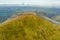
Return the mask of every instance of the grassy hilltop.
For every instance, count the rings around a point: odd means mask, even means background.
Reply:
[[[58,26],[54,24],[43,18],[36,15],[37,14],[31,13],[32,14],[28,13],[30,14],[26,14],[19,16],[16,17],[8,20],[5,22],[1,24],[0,31],[0,40],[60,40],[60,31],[59,33],[57,26],[58,28]]]

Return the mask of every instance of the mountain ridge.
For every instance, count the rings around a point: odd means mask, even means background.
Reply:
[[[0,30],[0,40],[60,40],[60,33],[57,27],[58,26],[52,23],[47,20],[46,20],[41,17],[40,17],[33,13],[32,14],[28,13],[29,14],[26,14],[19,16],[14,19],[14,18],[10,20],[10,19],[6,22],[1,25]]]

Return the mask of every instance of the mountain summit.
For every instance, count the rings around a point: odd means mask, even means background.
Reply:
[[[0,40],[60,40],[60,33],[57,27],[58,26],[45,19],[36,15],[34,15],[34,13],[29,14],[31,13],[26,13],[28,14],[24,14],[16,17],[8,20],[3,23],[2,24],[0,28]]]

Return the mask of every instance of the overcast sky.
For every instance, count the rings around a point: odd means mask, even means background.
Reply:
[[[46,6],[60,6],[60,0],[0,0],[0,4],[20,4],[20,5],[24,3],[25,5],[29,5],[27,4],[32,5],[33,5]]]

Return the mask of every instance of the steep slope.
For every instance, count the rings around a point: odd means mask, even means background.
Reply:
[[[43,18],[33,14],[25,14],[20,16],[19,16],[10,20],[8,20],[5,22],[1,24],[0,31],[0,40],[60,40],[60,31],[59,33],[57,26],[58,28],[58,26],[52,23],[47,20],[46,20]]]

